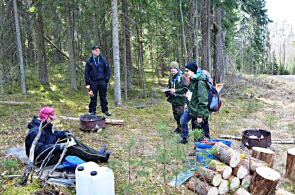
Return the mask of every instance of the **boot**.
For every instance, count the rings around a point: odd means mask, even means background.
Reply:
[[[108,160],[110,156],[111,152],[112,151],[106,151],[106,153],[102,156],[100,156],[98,160],[101,162],[106,163]]]
[[[181,144],[187,144],[188,142],[187,138],[183,137],[182,136]]]
[[[181,134],[181,130],[178,126],[175,130],[176,131],[174,131],[171,133],[177,134]]]
[[[98,154],[103,155],[106,151],[106,144],[103,144],[102,148],[99,152],[98,150]]]

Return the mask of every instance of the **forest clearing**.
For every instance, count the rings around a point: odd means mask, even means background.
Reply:
[[[195,157],[189,157],[189,153],[193,152],[193,140],[189,139],[189,144],[183,145],[179,143],[179,138],[169,132],[175,129],[170,109],[170,105],[166,102],[164,93],[159,90],[163,87],[159,86],[150,92],[149,98],[141,98],[134,91],[134,96],[121,107],[114,107],[112,97],[110,107],[114,115],[106,118],[124,120],[124,125],[109,125],[101,132],[86,132],[79,129],[79,121],[57,119],[54,123],[56,128],[70,131],[75,134],[77,138],[95,148],[99,148],[104,142],[112,152],[107,166],[113,170],[115,175],[115,189],[117,194],[164,194],[165,190],[169,194],[193,194],[186,186],[187,182],[176,188],[168,186],[167,183],[182,171],[187,169],[187,160]],[[271,132],[272,138],[294,140],[295,120],[294,100],[295,96],[294,81],[270,76],[249,76],[235,75],[227,78],[222,95],[223,105],[219,113],[214,113],[210,120],[210,132],[213,139],[220,139],[218,135],[223,134],[235,136],[241,136],[242,131],[249,129],[263,129]],[[27,124],[33,116],[38,114],[40,108],[44,106],[55,107],[57,116],[78,117],[83,114],[87,113],[88,98],[85,89],[80,89],[74,93],[53,83],[51,88],[44,88],[40,85],[36,85],[30,92],[29,96],[9,95],[9,100],[20,102],[31,102],[31,104],[17,105],[9,105],[1,104],[1,163],[1,192],[7,190],[7,194],[20,194],[24,191],[24,187],[10,186],[15,180],[6,179],[6,175],[17,175],[22,173],[24,165],[4,152],[6,148],[24,147],[24,138],[27,132]],[[282,175],[278,186],[290,192],[295,193],[295,187],[293,183],[284,178],[287,154],[287,150],[295,146],[291,144],[272,144],[271,147],[275,152],[273,168]],[[231,140],[233,149],[245,155],[251,156],[252,150],[240,147],[242,141]],[[60,189],[66,194],[75,194],[75,189],[70,187],[70,190]],[[133,108],[137,105],[150,105],[142,109]],[[51,101],[45,100],[51,95]],[[37,191],[38,187],[34,186],[33,190]],[[167,143],[164,148],[164,139]],[[163,84],[167,81],[163,80]]]
[[[158,0],[101,0],[97,1],[81,0],[57,0],[53,1],[37,0],[3,0],[0,4],[0,70],[0,194],[7,195],[45,194],[66,195],[163,194],[180,194],[283,195],[295,194],[295,35],[294,0]],[[219,95],[214,85],[222,89]],[[72,157],[73,163],[67,162]]]

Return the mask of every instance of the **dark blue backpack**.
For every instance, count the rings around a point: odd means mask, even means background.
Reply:
[[[207,87],[208,97],[208,110],[211,112],[217,112],[220,108],[222,104],[221,100],[220,100],[218,92],[214,86],[209,80],[209,78],[208,76],[204,74],[204,75],[206,78],[206,80],[200,80],[205,83],[206,83]],[[195,85],[196,90],[198,91],[198,86],[199,80],[198,80]]]

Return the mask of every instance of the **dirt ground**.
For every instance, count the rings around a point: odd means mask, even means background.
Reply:
[[[285,76],[265,76],[262,81],[260,78],[251,78],[241,79],[236,85],[242,84],[248,85],[249,83],[255,88],[254,93],[252,89],[251,94],[247,94],[250,98],[254,98],[262,104],[262,108],[257,111],[252,113],[244,122],[250,124],[249,127],[255,127],[255,129],[263,129],[271,132],[272,139],[284,139],[293,140],[294,144],[272,144],[269,148],[275,151],[274,165],[273,168],[280,173],[282,179],[276,188],[287,188],[284,184],[289,181],[284,179],[286,162],[287,154],[287,150],[295,147],[295,79],[295,75],[287,75]],[[242,149],[240,141],[233,141],[233,145],[232,147],[238,150],[243,154],[251,156],[252,151],[246,148]]]

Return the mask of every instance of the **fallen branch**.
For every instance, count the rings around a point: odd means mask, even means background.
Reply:
[[[13,105],[17,105],[30,104],[29,102],[21,102],[7,101],[0,101],[0,104],[6,104]]]
[[[109,119],[105,119],[105,123],[108,124],[120,125],[124,123],[124,120],[117,120]],[[64,116],[60,116],[58,117],[66,120],[80,121],[80,120],[79,118],[69,117]]]

